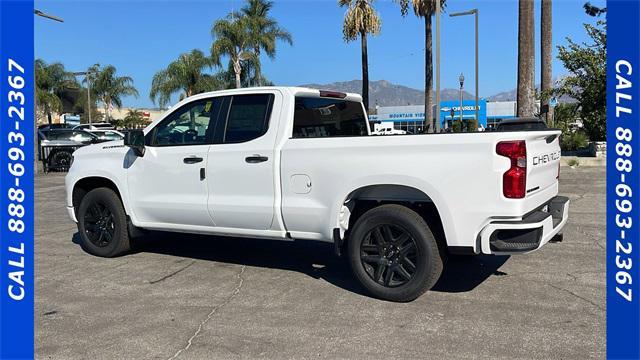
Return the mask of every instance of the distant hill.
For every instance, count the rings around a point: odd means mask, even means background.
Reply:
[[[370,105],[373,108],[376,104],[380,106],[417,105],[424,105],[424,91],[404,86],[391,83],[385,80],[370,81],[369,87]],[[353,80],[345,82],[337,82],[326,84],[305,84],[300,86],[318,89],[336,90],[344,92],[361,93],[362,85],[362,80]],[[441,92],[441,101],[455,100],[459,100],[459,90],[455,89],[443,89]],[[474,95],[464,91],[464,99],[473,99]],[[434,100],[435,98],[435,90],[434,92]]]
[[[419,105],[424,105],[424,92],[420,90],[400,85],[394,84],[386,80],[370,81],[370,106],[373,108],[376,104],[380,106]],[[352,81],[328,83],[329,84],[305,84],[299,86],[317,89],[335,90],[344,92],[361,93],[362,85],[362,80],[352,80]],[[515,89],[508,91],[499,93],[485,98],[489,101],[515,101],[517,91]],[[459,89],[441,89],[441,101],[459,100]],[[562,103],[571,103],[576,100],[567,96],[562,96],[558,101]],[[464,100],[470,100],[474,99],[474,95],[464,90]],[[434,101],[435,99],[435,90],[434,92]]]

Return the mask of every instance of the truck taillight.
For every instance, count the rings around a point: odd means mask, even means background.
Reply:
[[[526,143],[522,140],[517,141],[507,141],[499,142],[496,147],[496,154],[509,158],[511,162],[511,166],[503,175],[503,195],[508,198],[524,198],[526,194],[526,174],[527,170]]]

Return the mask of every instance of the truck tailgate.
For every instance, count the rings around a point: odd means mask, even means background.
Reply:
[[[559,141],[560,131],[546,131],[542,132],[532,132],[530,137],[526,139],[527,163],[527,182],[526,180],[527,197],[530,195],[554,185],[558,179],[559,173],[560,156],[561,156]]]

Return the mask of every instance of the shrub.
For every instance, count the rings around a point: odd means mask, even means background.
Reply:
[[[457,120],[453,122],[452,127],[454,133],[462,132],[462,128],[463,128],[462,124],[460,120]]]
[[[589,139],[586,134],[582,131],[564,131],[561,137],[561,149],[565,151],[573,151],[585,148],[588,144]]]
[[[478,128],[478,121],[475,119],[471,119],[466,122],[466,131],[471,132],[476,132]]]
[[[568,165],[573,167],[574,166],[579,166],[579,160],[575,159],[569,159],[567,163]]]

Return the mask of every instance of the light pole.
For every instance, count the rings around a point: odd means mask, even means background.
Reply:
[[[39,149],[38,124],[35,102],[34,100],[34,141],[33,139],[34,145],[34,163],[33,165],[34,175],[37,175],[38,171],[38,165]],[[34,8],[34,15],[53,20],[61,23],[65,21],[58,17],[48,14]],[[35,67],[34,69],[33,78],[35,83],[36,79],[35,72]]]
[[[87,107],[88,118],[90,127],[90,129],[92,124],[91,113],[91,109],[90,88],[90,79],[89,74],[90,76],[90,71],[85,71],[81,72],[73,72],[73,75],[85,75],[85,78],[87,82],[87,103],[88,109]]]
[[[474,14],[475,18],[475,117],[477,122],[479,122],[479,101],[478,97],[479,87],[479,73],[478,40],[478,23],[479,13],[477,8],[471,10],[463,12],[449,14],[451,18],[452,17],[470,15]]]
[[[35,15],[50,19],[59,22],[64,22],[64,20],[58,17],[48,14],[36,9],[34,9],[34,13]]]
[[[460,125],[461,131],[462,133],[463,119],[463,89],[464,81],[465,79],[463,74],[461,73],[459,77],[460,89]]]

